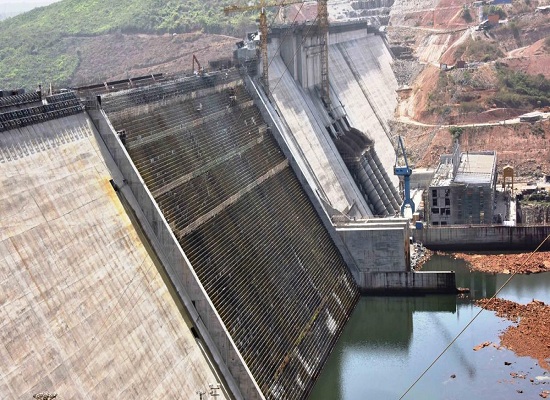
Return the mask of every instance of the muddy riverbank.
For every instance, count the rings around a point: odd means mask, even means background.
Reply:
[[[497,316],[508,319],[514,323],[500,334],[501,344],[515,353],[520,356],[528,356],[537,359],[540,366],[550,372],[550,307],[543,302],[536,300],[524,305],[503,299],[496,298],[494,299],[481,299],[476,301],[476,305],[495,312]]]

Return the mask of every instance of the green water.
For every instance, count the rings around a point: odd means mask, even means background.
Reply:
[[[435,256],[425,265],[424,270],[457,270],[457,286],[472,288],[470,296],[380,297],[363,297],[359,302],[308,399],[344,400],[369,399],[377,400],[399,399],[453,339],[474,317],[480,309],[473,304],[474,299],[489,297],[508,279],[509,275],[493,275],[468,272],[465,262],[442,256]],[[463,399],[474,400],[535,399],[543,389],[550,390],[550,380],[539,380],[549,374],[539,367],[536,360],[526,357],[518,357],[511,351],[490,346],[475,352],[472,348],[485,341],[499,342],[498,335],[511,323],[484,310],[473,323],[403,398],[408,400]],[[515,277],[498,296],[524,304],[535,298],[550,304],[550,273]],[[512,378],[511,372],[527,374],[527,379]],[[512,362],[509,367],[503,362]]]

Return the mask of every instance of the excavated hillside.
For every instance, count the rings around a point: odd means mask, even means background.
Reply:
[[[550,112],[550,17],[535,10],[543,1],[515,0],[502,8],[508,20],[487,30],[478,28],[483,6],[473,10],[468,1],[397,0],[405,5],[394,7],[388,34],[390,44],[399,58],[394,66],[401,87],[395,121],[392,125],[392,133],[405,137],[410,162],[417,167],[436,167],[442,154],[450,153],[454,140],[458,139],[463,151],[496,150],[499,173],[505,165],[515,166],[515,181],[547,185],[550,174],[550,119],[527,123],[515,117],[535,110]],[[525,306],[501,299],[495,302],[483,299],[477,305],[496,311],[498,315],[515,321],[518,325],[509,327],[501,336],[501,344],[519,355],[536,358],[542,367],[548,369],[548,306],[536,300]],[[513,255],[455,255],[468,261],[473,269],[496,273],[535,273],[547,271],[550,267],[547,253],[536,253],[532,259],[524,254]],[[549,223],[548,191],[539,190],[520,202],[525,223]],[[548,398],[550,391],[542,390],[539,397]],[[490,344],[486,342],[473,349],[476,350]],[[460,4],[464,7],[458,10],[452,6]]]
[[[497,167],[500,172],[505,165],[512,165],[516,168],[517,180],[523,182],[540,179],[550,174],[550,121],[546,120],[531,124],[527,123],[502,125],[489,125],[462,127],[458,138],[463,151],[495,150],[498,155]],[[392,129],[395,134],[404,136],[407,146],[407,152],[410,162],[417,167],[428,167],[435,168],[438,164],[440,155],[451,153],[453,137],[448,127],[412,125],[408,123],[397,122],[392,125]]]
[[[79,64],[70,80],[71,87],[101,81],[123,79],[144,75],[160,73],[171,74],[184,72],[192,74],[192,58],[194,54],[202,65],[207,66],[209,61],[226,59],[231,61],[233,48],[238,39],[230,36],[198,33],[168,34],[159,35],[149,34],[125,34],[119,33],[88,37],[71,37],[63,39],[66,43],[68,53],[79,55]]]
[[[534,123],[519,123],[518,116],[535,111],[550,112],[550,17],[536,8],[547,1],[513,0],[511,4],[492,9],[485,6],[473,7],[472,2],[465,0],[417,0],[413,2],[397,0],[392,9],[388,32],[388,40],[397,58],[394,68],[401,87],[393,130],[407,139],[407,150],[417,167],[436,167],[440,155],[450,151],[453,140],[449,125],[460,125],[459,139],[464,149],[472,151],[492,149],[498,152],[499,167],[510,164],[516,167],[517,174],[525,181],[542,178],[550,173],[550,155],[548,149],[550,134],[550,121],[541,121]],[[489,29],[479,29],[480,21],[489,10],[503,12],[501,23]]]
[[[399,58],[407,57],[407,63],[422,72],[411,73],[398,68],[396,72],[401,84],[411,88],[402,94],[396,117],[432,124],[460,124],[499,121],[515,117],[524,113],[550,106],[549,82],[550,72],[550,17],[536,8],[543,2],[515,0],[511,4],[490,8],[486,6],[473,7],[471,2],[464,0],[416,0],[413,5],[405,1],[397,1],[392,10],[388,35],[390,44]],[[489,29],[480,29],[479,24],[490,12],[502,12],[501,22]]]

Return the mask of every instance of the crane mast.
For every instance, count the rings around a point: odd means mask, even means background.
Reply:
[[[413,214],[415,211],[415,205],[410,195],[410,177],[412,174],[412,168],[409,167],[406,154],[405,148],[402,137],[398,135],[398,147],[396,153],[396,159],[394,167],[394,174],[398,176],[403,176],[404,180],[404,199],[403,203],[401,207],[401,215],[404,216],[404,211],[406,206],[409,205]],[[399,149],[402,152],[404,160],[405,166],[398,166],[398,161]]]
[[[268,71],[269,63],[268,59],[267,42],[268,29],[267,22],[267,18],[265,8],[262,7],[260,15],[260,42],[262,62],[262,77],[265,90],[266,93],[269,97],[269,78]]]
[[[318,22],[321,45],[321,95],[326,107],[330,109],[330,91],[328,71],[328,13],[327,0],[318,0]]]
[[[259,22],[260,40],[260,48],[262,64],[262,81],[266,94],[269,94],[269,80],[268,71],[269,63],[267,46],[268,28],[266,10],[267,7],[275,7],[303,2],[303,0],[298,0],[282,1],[280,4],[276,3],[268,3],[264,0],[261,0],[259,4],[242,6],[238,5],[231,5],[224,8],[224,13],[227,15],[236,12],[243,12],[247,11],[260,10]]]
[[[269,63],[267,47],[268,29],[266,10],[267,7],[277,7],[299,3],[303,3],[303,0],[284,0],[280,3],[268,3],[264,0],[261,0],[259,4],[242,6],[238,5],[231,5],[224,8],[225,15],[236,12],[242,12],[254,10],[260,10],[259,24],[260,36],[260,49],[262,64],[262,83],[267,94],[269,94],[269,70],[268,72]],[[328,0],[318,0],[317,10],[318,14],[317,19],[318,33],[320,37],[321,53],[321,95],[326,107],[330,109],[330,103],[328,64],[328,8],[327,4]]]

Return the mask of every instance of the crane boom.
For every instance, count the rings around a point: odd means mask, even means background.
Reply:
[[[280,3],[268,3],[264,0],[261,0],[259,4],[253,5],[231,5],[223,8],[225,15],[236,12],[243,12],[256,10],[260,10],[259,24],[260,26],[260,45],[262,64],[262,79],[266,93],[269,94],[269,87],[268,68],[269,64],[267,46],[268,27],[267,22],[267,16],[265,10],[268,7],[278,7],[303,2],[303,0],[294,0],[286,1],[284,0]]]
[[[196,74],[202,75],[203,70],[195,54],[193,54],[192,59],[192,71],[194,72],[196,71],[198,73]],[[197,69],[195,70],[195,62],[197,66]]]
[[[398,142],[399,148],[400,148],[403,155],[404,160],[406,169],[407,168],[409,168],[407,158],[405,149],[402,137],[400,136],[398,136]],[[398,153],[396,153],[396,165],[397,167],[397,163]]]

